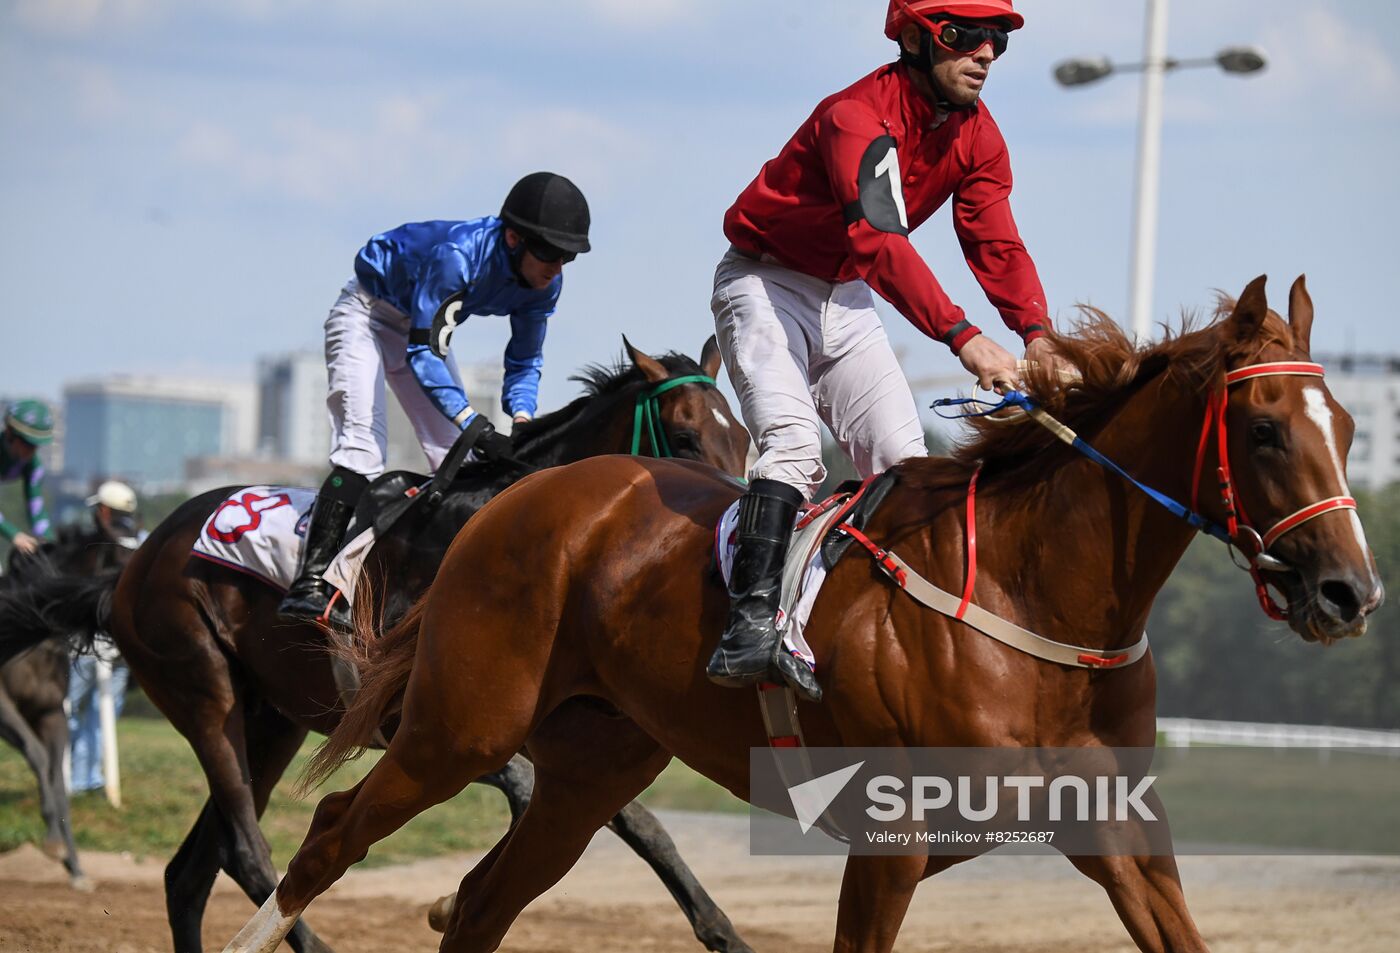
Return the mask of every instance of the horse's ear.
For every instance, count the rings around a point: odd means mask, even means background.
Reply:
[[[700,362],[703,373],[711,378],[715,378],[721,366],[721,357],[715,334],[711,335],[705,343],[702,352]]]
[[[1236,301],[1234,309],[1227,322],[1231,338],[1237,343],[1244,343],[1252,340],[1263,325],[1268,313],[1268,309],[1265,288],[1267,276],[1261,275],[1249,283]]]
[[[669,373],[661,363],[645,353],[635,348],[623,334],[623,341],[625,349],[634,366],[641,370],[647,380],[654,383],[665,381],[669,377]]]
[[[1314,314],[1313,304],[1305,283],[1305,275],[1300,275],[1291,287],[1289,303],[1289,320],[1296,351],[1310,355],[1310,335]]]

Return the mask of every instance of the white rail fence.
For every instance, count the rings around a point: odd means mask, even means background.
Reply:
[[[1157,718],[1157,728],[1169,747],[1188,747],[1193,744],[1288,748],[1308,748],[1387,749],[1392,756],[1400,755],[1400,731],[1393,731],[1320,726],[1220,721],[1180,718]]]

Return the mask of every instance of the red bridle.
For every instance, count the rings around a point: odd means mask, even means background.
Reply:
[[[1270,362],[1246,366],[1226,373],[1225,386],[1210,396],[1198,445],[1192,483],[1191,508],[1199,513],[1198,499],[1200,482],[1213,423],[1215,428],[1219,457],[1218,475],[1222,501],[1226,515],[1226,529],[1235,546],[1247,557],[1261,607],[1270,618],[1284,621],[1288,616],[1287,610],[1276,605],[1268,594],[1260,568],[1280,569],[1287,567],[1275,558],[1267,555],[1267,551],[1281,536],[1309,521],[1334,510],[1356,510],[1356,500],[1349,496],[1336,496],[1307,505],[1278,521],[1261,535],[1252,525],[1234,490],[1228,454],[1226,415],[1229,387],[1258,378],[1273,376],[1306,376],[1324,378],[1324,368],[1319,364],[1307,362]]]

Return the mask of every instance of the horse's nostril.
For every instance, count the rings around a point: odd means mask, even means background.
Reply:
[[[1330,615],[1342,622],[1351,622],[1361,614],[1362,596],[1351,583],[1338,579],[1330,579],[1322,582],[1319,588],[1320,602]]]

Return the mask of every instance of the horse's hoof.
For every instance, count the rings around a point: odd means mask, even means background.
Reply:
[[[41,846],[42,852],[49,858],[57,861],[61,861],[65,858],[66,852],[64,842],[60,839],[46,839]]]
[[[435,931],[441,933],[445,932],[453,910],[456,893],[440,897],[431,907],[428,914],[429,926]]]
[[[85,875],[80,874],[72,878],[70,882],[72,889],[80,892],[89,893],[93,892],[96,886],[94,882]]]

